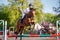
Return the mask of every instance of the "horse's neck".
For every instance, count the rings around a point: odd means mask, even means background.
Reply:
[[[31,12],[27,13],[25,16],[28,18],[34,17],[33,16]]]

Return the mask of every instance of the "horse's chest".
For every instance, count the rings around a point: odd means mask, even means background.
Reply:
[[[26,25],[23,23],[19,25],[22,27],[24,27]]]

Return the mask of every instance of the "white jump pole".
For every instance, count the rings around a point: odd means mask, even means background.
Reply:
[[[7,21],[5,21],[5,40],[7,40]]]
[[[4,20],[2,20],[3,24],[3,40],[5,40],[5,37],[4,34],[5,36],[4,31],[5,33],[4,26]]]
[[[0,21],[2,21],[3,25],[3,33],[2,40],[6,39],[5,38],[4,34],[5,36],[4,31],[4,20],[1,20]]]
[[[58,35],[58,19],[56,22],[57,31],[57,35]],[[58,36],[57,36],[57,40],[58,40]]]

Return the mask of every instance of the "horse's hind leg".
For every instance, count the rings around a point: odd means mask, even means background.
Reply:
[[[22,40],[23,35],[22,37],[22,35],[24,32],[26,28],[26,26],[21,26],[20,33],[21,37],[20,35],[20,40]]]
[[[17,40],[17,38],[19,31],[20,27],[20,23],[17,23],[17,25],[15,33],[17,36],[16,35],[16,40]]]
[[[22,40],[22,34],[20,34],[20,40]]]
[[[20,26],[19,33],[20,31],[20,40],[22,40],[22,36],[23,30],[23,26]]]

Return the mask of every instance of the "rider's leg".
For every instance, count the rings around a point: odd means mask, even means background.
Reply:
[[[25,17],[25,16],[21,19],[21,23]]]
[[[22,16],[21,23],[22,21],[23,20],[25,15],[23,11],[22,13]]]

